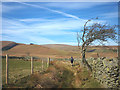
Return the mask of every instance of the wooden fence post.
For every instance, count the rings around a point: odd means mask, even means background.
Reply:
[[[48,58],[47,67],[49,67],[50,63],[50,58]]]
[[[33,57],[31,57],[31,74],[33,74]]]
[[[43,59],[42,61],[42,71],[43,69]]]
[[[6,53],[6,84],[8,84],[9,74],[9,72],[8,63],[9,65],[8,60],[8,55]]]

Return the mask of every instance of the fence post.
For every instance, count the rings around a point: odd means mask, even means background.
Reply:
[[[42,61],[42,72],[43,70],[43,59]]]
[[[9,65],[8,60],[8,55],[6,53],[6,84],[8,84],[9,75],[8,77],[9,73],[8,63]]]
[[[31,57],[31,74],[33,74],[33,57]]]
[[[50,62],[50,58],[48,58],[47,67],[49,67]]]

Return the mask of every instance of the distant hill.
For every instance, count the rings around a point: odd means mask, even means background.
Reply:
[[[76,46],[67,45],[63,44],[47,44],[42,46],[48,47],[54,49],[66,51],[73,52],[79,52],[80,51],[78,47]]]
[[[7,54],[17,56],[29,56],[27,55],[34,56],[39,56],[48,57],[52,55],[53,56],[54,55],[55,56],[59,55],[63,56],[69,53],[64,51],[54,49],[40,45],[36,45],[32,44],[33,45],[27,44],[20,44],[13,42],[8,42],[10,41],[6,42],[3,42],[4,47],[3,45],[2,47],[4,48],[12,45],[17,45],[13,47],[12,48],[3,50],[2,54],[3,52],[3,55]]]
[[[87,48],[86,57],[97,57],[97,53],[98,53],[100,57],[117,57],[117,52],[118,46],[90,46]],[[63,50],[61,51],[69,52],[69,55],[74,56],[80,56],[81,58],[81,50],[77,47],[79,46],[75,46],[60,44],[46,44],[48,45],[43,45],[43,46],[58,50]],[[71,53],[73,54],[70,54]]]
[[[76,46],[67,45],[61,44],[49,44],[43,45],[27,44],[23,44],[10,41],[2,41],[2,50],[3,50],[2,54],[3,56],[7,54],[14,56],[31,56],[46,57],[53,57],[66,58],[70,58],[72,56],[77,57],[81,57],[81,53],[79,48]],[[97,53],[98,53],[100,57],[105,57],[103,56],[110,57],[117,57],[117,46],[91,46],[87,49],[86,56],[87,57],[97,57]]]
[[[19,45],[17,43],[10,41],[0,41],[1,44],[2,42],[2,51],[4,51],[12,48],[17,45]]]

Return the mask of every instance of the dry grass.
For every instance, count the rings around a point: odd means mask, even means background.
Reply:
[[[2,42],[2,48],[10,44],[14,44],[16,42],[8,41],[0,41],[1,44]]]
[[[2,55],[8,54],[12,56],[29,56],[27,55],[42,57],[60,58],[70,58],[70,56],[77,57],[75,58],[80,57],[81,57],[81,55],[80,51],[77,46],[73,46],[67,45],[58,44],[42,45],[30,45],[22,44],[18,44],[18,45],[6,51],[4,51],[3,50]],[[91,46],[88,48],[88,53],[87,51],[86,56],[87,58],[92,57],[97,57],[97,53],[98,53],[100,57],[104,57],[104,56],[112,58],[110,57],[117,57],[117,48],[119,47],[115,46]],[[13,42],[5,41],[1,44],[3,44],[3,46],[8,45],[10,43],[15,43]],[[89,52],[89,51],[93,50],[94,50],[93,52]]]
[[[27,77],[22,78],[17,81],[16,82],[16,83],[11,85],[11,84],[6,86],[6,85],[3,87],[16,87],[33,88],[100,88],[104,86],[101,85],[95,80],[91,77],[91,73],[84,68],[80,67],[81,66],[76,63],[75,62],[74,66],[71,66],[71,64],[69,62],[65,61],[53,61],[50,66],[46,71],[42,72],[36,72],[32,75],[27,76]]]

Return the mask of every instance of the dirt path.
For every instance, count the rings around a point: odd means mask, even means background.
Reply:
[[[71,81],[72,79],[72,86],[75,88],[99,88],[104,87],[98,83],[92,76],[91,72],[87,71],[87,69],[86,69],[81,66],[79,66],[81,65],[77,63],[79,62],[74,62],[73,67],[70,62],[71,61],[63,61],[59,62],[56,63],[58,63],[62,66],[60,67],[63,67],[67,69],[67,70],[72,72],[73,74]]]
[[[63,66],[70,71],[74,73],[73,76],[72,80],[72,84],[74,87],[75,88],[81,88],[81,84],[82,82],[79,77],[78,73],[80,73],[81,69],[80,70],[80,65],[76,63],[73,64],[73,67],[69,61],[63,61],[61,62],[62,66]]]
[[[65,66],[63,67],[73,72],[74,74],[75,76],[79,70],[80,72],[80,68],[81,68],[79,64],[78,63],[74,63],[72,67],[71,63],[68,61],[61,61],[62,66]]]

